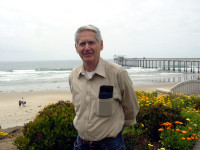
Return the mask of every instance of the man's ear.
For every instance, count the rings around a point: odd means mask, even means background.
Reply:
[[[103,49],[103,41],[101,39],[100,50],[101,52]]]
[[[78,48],[76,44],[75,43],[75,47],[77,54],[78,52],[77,48],[78,50]]]

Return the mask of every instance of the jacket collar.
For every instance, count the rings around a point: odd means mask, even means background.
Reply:
[[[103,77],[106,77],[105,72],[105,68],[104,61],[101,57],[100,59],[95,70],[94,69],[94,74],[96,74]],[[85,76],[86,75],[86,71],[84,67],[84,65],[82,65],[78,74],[78,78],[80,78],[81,75]]]

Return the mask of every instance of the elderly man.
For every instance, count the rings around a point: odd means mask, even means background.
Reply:
[[[98,28],[92,25],[89,25],[80,27],[76,32],[75,37],[75,47],[77,52],[80,56],[84,64],[76,68],[71,72],[69,79],[70,88],[73,96],[72,101],[75,107],[75,111],[76,115],[73,122],[75,127],[78,132],[77,140],[75,142],[74,146],[74,150],[125,150],[125,146],[124,141],[122,135],[122,131],[128,126],[132,125],[136,123],[136,116],[139,110],[139,106],[137,100],[136,95],[133,89],[132,83],[126,71],[122,67],[118,65],[104,60],[100,57],[100,53],[103,49],[103,42],[100,31]]]

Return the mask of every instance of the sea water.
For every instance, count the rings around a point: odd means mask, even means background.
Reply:
[[[68,81],[69,75],[72,69],[82,64],[81,60],[62,60],[58,61],[41,61],[7,62],[0,62],[0,92],[19,92],[36,91],[59,90],[70,90]],[[127,71],[132,81],[135,86],[140,85],[144,86],[150,84],[172,82],[180,82],[188,80],[194,79],[200,75],[198,74],[188,72],[187,73],[169,70],[170,71],[159,69],[135,67],[124,67]],[[109,60],[107,61],[113,62],[113,60]]]

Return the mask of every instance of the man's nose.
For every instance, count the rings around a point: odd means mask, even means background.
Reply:
[[[89,44],[87,43],[86,42],[85,49],[87,50],[91,49],[90,48]]]

